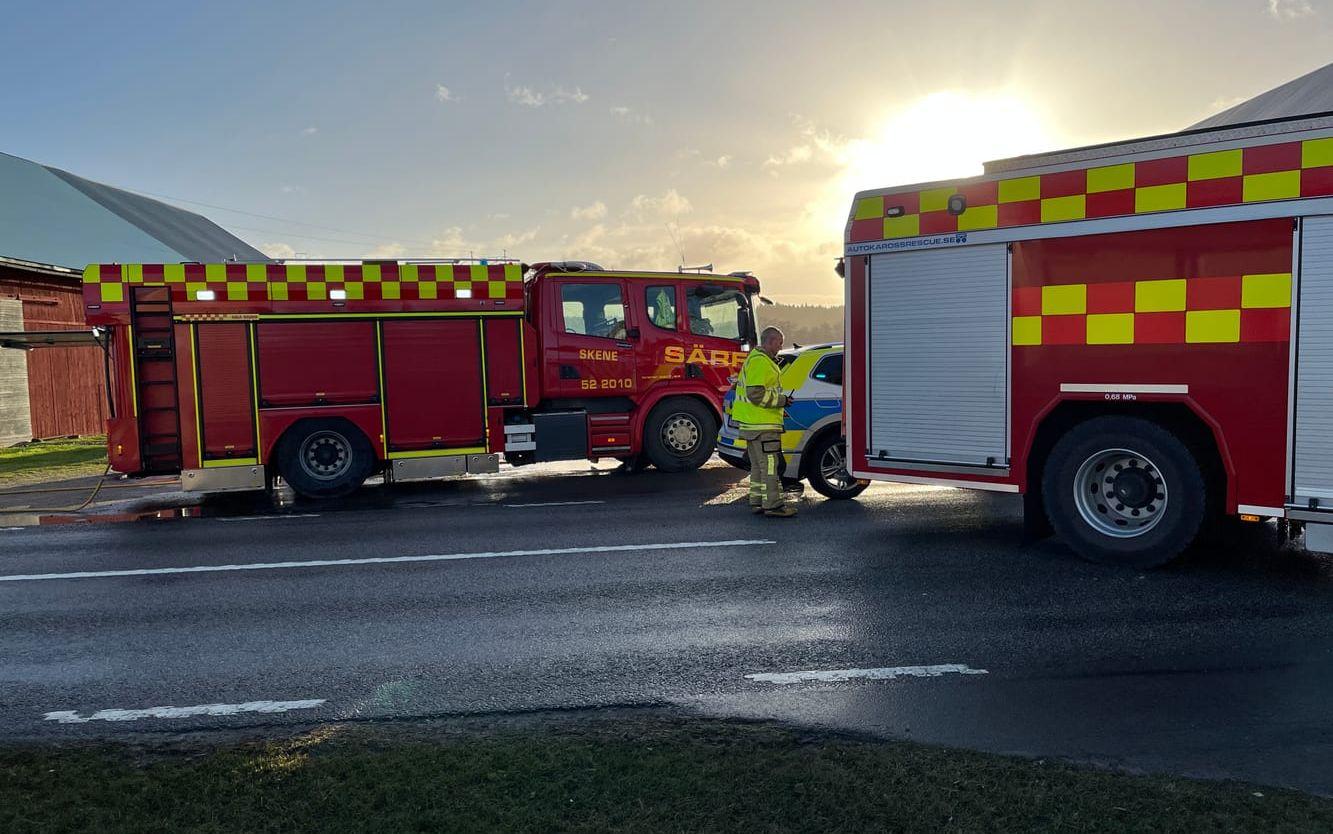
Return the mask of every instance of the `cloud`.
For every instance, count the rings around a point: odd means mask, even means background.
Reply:
[[[290,244],[279,242],[273,242],[271,243],[261,243],[258,247],[264,254],[271,258],[278,259],[290,259],[296,257],[296,250]]]
[[[407,248],[398,242],[391,242],[393,243],[382,244],[370,250],[366,257],[370,259],[394,259],[399,258],[407,254]]]
[[[691,212],[693,207],[689,200],[683,196],[675,189],[671,188],[659,197],[651,196],[642,194],[635,196],[631,202],[631,215],[638,219],[653,216],[668,219],[677,217]]]
[[[625,106],[614,106],[609,109],[611,113],[621,120],[632,124],[645,125],[652,125],[654,121],[651,115],[636,111],[632,108]]]
[[[569,103],[581,104],[586,102],[591,98],[577,86],[571,89],[560,86],[556,86],[546,90],[539,90],[535,88],[523,85],[511,85],[506,82],[505,88],[506,96],[510,102],[524,106],[537,108],[549,105],[557,105]]]
[[[598,200],[587,206],[583,207],[575,207],[571,210],[570,215],[571,219],[580,220],[599,220],[606,217],[607,213],[607,206],[602,201]]]
[[[280,192],[284,194],[288,194],[301,193],[305,191],[304,186],[294,185],[282,185],[280,188]]]
[[[799,138],[797,142],[785,150],[771,154],[763,164],[764,168],[776,176],[779,168],[816,162],[827,165],[838,165],[844,162],[849,141],[825,129],[820,128],[814,123],[797,114],[792,114],[791,118],[798,130]]]
[[[436,84],[435,95],[436,100],[442,103],[456,102],[460,99],[453,93],[449,87],[443,84]]]
[[[734,158],[733,156],[725,154],[715,158],[717,159],[708,163],[720,169],[724,169],[729,167]]]
[[[1315,14],[1316,11],[1309,0],[1267,0],[1268,12],[1274,18],[1281,21],[1287,21]]]
[[[301,130],[301,135],[306,136],[311,136],[317,134],[319,130],[317,126],[308,126]]]

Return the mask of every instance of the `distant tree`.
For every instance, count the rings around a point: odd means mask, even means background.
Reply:
[[[757,318],[761,327],[775,326],[783,331],[788,346],[795,344],[805,345],[826,342],[841,342],[843,338],[843,306],[836,306],[775,304],[770,306],[760,306],[757,311]]]

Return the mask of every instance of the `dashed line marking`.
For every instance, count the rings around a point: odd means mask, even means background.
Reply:
[[[44,720],[67,724],[81,724],[97,721],[123,722],[149,718],[169,719],[202,716],[226,716],[248,713],[276,714],[298,709],[308,709],[323,705],[327,699],[309,699],[307,700],[277,701],[270,700],[245,702],[234,704],[209,704],[183,707],[165,706],[136,709],[103,709],[86,716],[74,711],[57,711],[45,713]]]
[[[256,521],[276,519],[307,518],[315,518],[320,517],[320,514],[314,513],[308,513],[304,514],[280,514],[230,517],[217,518],[216,520],[220,522],[233,522]]]
[[[560,555],[744,547],[776,544],[771,540],[725,540],[718,541],[685,542],[595,546],[526,550],[500,551],[391,557],[372,557],[349,559],[229,564],[119,570],[91,571],[46,574],[0,575],[0,582],[9,582],[144,576],[199,573],[291,569],[360,565],[469,560],[508,557]]]
[[[809,682],[838,682],[856,679],[881,680],[890,680],[901,677],[937,677],[950,674],[969,675],[988,675],[988,670],[971,668],[963,664],[940,664],[932,665],[868,668],[858,668],[835,670],[813,670],[778,673],[760,673],[745,675],[748,680],[782,685]]]
[[[526,508],[549,507],[606,504],[605,500],[585,500],[583,501],[570,501],[550,502],[528,503],[507,503],[502,506],[509,508]]]

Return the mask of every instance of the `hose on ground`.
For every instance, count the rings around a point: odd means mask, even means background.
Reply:
[[[80,504],[75,507],[49,508],[34,507],[15,509],[0,508],[0,514],[66,513],[77,513],[89,506],[96,498],[106,483],[107,477],[110,471],[110,464],[108,464],[89,496]],[[45,490],[49,491],[64,491],[62,490]]]

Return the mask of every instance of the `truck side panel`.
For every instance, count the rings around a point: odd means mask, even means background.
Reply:
[[[431,449],[481,448],[485,445],[485,414],[480,322],[474,319],[431,319],[424,320],[387,321],[381,324],[388,449],[390,453]]]
[[[208,322],[195,325],[194,346],[195,367],[192,371],[198,385],[199,419],[196,428],[200,437],[204,461],[254,458],[256,454],[255,429],[249,327],[246,323]],[[182,427],[188,434],[189,426]]]
[[[261,323],[257,326],[258,370],[261,407],[370,403],[378,401],[378,376],[375,325],[372,321],[286,321]]]
[[[521,344],[521,322],[518,318],[504,319],[491,319],[483,321],[486,355],[487,388],[488,404],[492,406],[522,406],[525,397],[523,389],[524,370],[522,362],[523,348]]]

